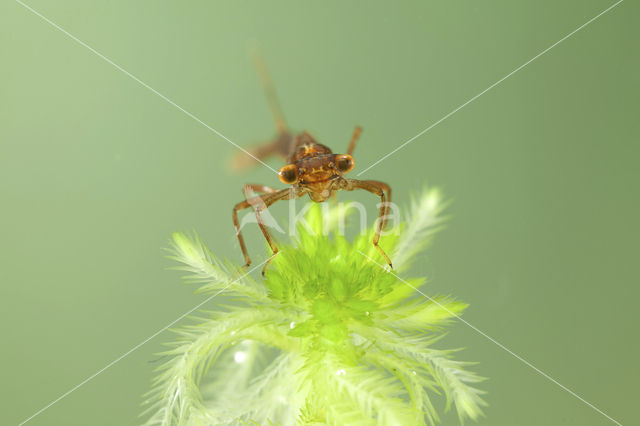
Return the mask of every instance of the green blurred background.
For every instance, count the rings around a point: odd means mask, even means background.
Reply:
[[[181,315],[204,298],[181,284],[164,252],[171,231],[196,229],[214,252],[242,261],[231,223],[231,206],[241,199],[241,184],[251,182],[281,186],[270,170],[261,166],[239,176],[228,171],[233,146],[13,0],[0,3],[0,330],[0,424],[17,424]],[[640,350],[638,342],[638,155],[640,74],[638,4],[627,0],[362,176],[389,182],[400,206],[426,184],[439,186],[452,201],[448,227],[412,274],[429,276],[431,293],[450,293],[471,304],[464,318],[623,424],[636,423]],[[116,0],[105,2],[30,0],[27,4],[242,146],[273,136],[274,126],[248,52],[253,44],[261,45],[291,127],[308,130],[336,151],[343,151],[356,123],[366,129],[356,152],[357,170],[361,170],[613,4],[605,0],[367,2],[137,1]],[[486,378],[488,407],[480,425],[604,425],[613,423],[465,325],[456,323],[443,345],[467,347],[461,358],[481,362],[475,369]],[[157,353],[172,334],[164,332],[32,420],[33,425],[131,425],[139,422],[141,396],[148,388]],[[261,235],[253,228],[246,234],[255,260],[263,259]],[[456,415],[446,415],[443,424],[457,424]],[[355,199],[374,204],[373,198],[355,194]]]

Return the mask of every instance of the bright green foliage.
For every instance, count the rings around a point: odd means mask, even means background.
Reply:
[[[316,204],[305,217],[310,228],[299,226],[296,245],[284,245],[267,270],[265,280],[242,277],[240,269],[215,258],[198,238],[175,234],[173,240],[173,255],[189,273],[188,280],[202,284],[201,291],[212,294],[222,292],[216,300],[217,310],[176,331],[179,337],[166,355],[168,360],[160,369],[148,398],[149,425],[298,424],[368,424],[407,425],[434,424],[439,420],[435,405],[455,406],[461,421],[481,416],[482,392],[474,387],[482,379],[466,369],[469,364],[452,359],[453,351],[434,348],[443,334],[443,328],[465,309],[466,305],[449,297],[426,298],[415,290],[425,282],[421,279],[407,279],[408,285],[368,258],[385,263],[372,244],[373,229],[360,235],[352,242],[339,235],[323,233],[323,228],[334,228],[345,208],[334,207],[324,214]],[[413,202],[408,222],[396,228],[396,233],[381,238],[381,244],[393,260],[396,273],[405,271],[418,252],[426,246],[440,224],[440,195],[432,189]]]

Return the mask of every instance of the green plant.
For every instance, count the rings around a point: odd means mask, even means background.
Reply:
[[[324,236],[323,229],[334,229],[338,219],[349,206],[334,207],[323,214],[317,204],[305,215],[310,229],[300,225],[294,245],[283,245],[267,271],[265,280],[256,281],[247,275],[238,280],[238,267],[212,256],[200,239],[177,233],[173,235],[172,254],[188,274],[187,280],[201,284],[200,291],[225,296],[215,311],[203,313],[193,324],[175,330],[179,337],[164,355],[170,357],[161,368],[148,397],[149,425],[296,424],[435,424],[439,419],[432,397],[444,392],[447,408],[454,405],[461,420],[481,416],[482,392],[473,386],[482,379],[465,368],[470,364],[452,359],[453,350],[435,349],[435,344],[443,335],[443,327],[468,306],[447,296],[425,298],[415,290],[424,284],[424,279],[409,279],[407,285],[368,258],[379,259],[379,254],[371,244],[372,230],[363,233],[350,242],[341,235]],[[418,252],[426,247],[440,226],[440,194],[431,189],[413,202],[410,219],[380,241],[394,261],[395,272],[405,271]]]

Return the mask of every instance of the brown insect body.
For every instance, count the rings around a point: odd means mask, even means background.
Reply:
[[[286,189],[278,190],[262,185],[250,184],[244,185],[243,190],[246,199],[233,207],[233,220],[240,246],[248,267],[251,263],[240,229],[237,212],[250,207],[254,208],[258,224],[274,254],[279,251],[261,218],[261,212],[277,201],[296,198],[307,193],[313,202],[323,202],[330,198],[336,190],[348,190],[363,189],[379,196],[381,201],[377,229],[372,243],[391,267],[391,261],[379,245],[380,234],[386,223],[386,217],[392,189],[385,183],[379,181],[348,179],[344,175],[352,170],[355,164],[352,154],[361,132],[360,126],[355,129],[346,154],[335,154],[326,146],[318,143],[307,131],[294,136],[288,130],[278,103],[275,99],[273,87],[267,76],[265,67],[260,59],[255,57],[257,64],[278,129],[278,136],[267,144],[260,145],[250,150],[251,156],[236,157],[234,164],[238,169],[274,154],[278,154],[288,162],[278,172],[280,181],[291,186]],[[264,193],[262,195],[252,196],[253,191]],[[269,261],[262,270],[264,274]]]
[[[294,185],[298,192],[304,191],[309,194],[310,198],[316,202],[322,202],[327,200],[333,194],[334,190],[339,189],[344,185],[344,178],[341,171],[336,166],[338,155],[332,153],[331,149],[323,145],[316,142],[308,133],[305,132],[296,137],[297,143],[288,159],[288,165],[296,169],[297,175],[297,181]]]

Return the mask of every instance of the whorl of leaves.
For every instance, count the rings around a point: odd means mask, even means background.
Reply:
[[[345,209],[334,208],[326,215],[315,205],[305,216],[308,226],[300,226],[294,245],[283,245],[267,271],[265,281],[243,276],[240,269],[215,257],[197,237],[173,234],[172,256],[188,274],[186,280],[201,284],[200,291],[210,294],[218,294],[215,312],[204,312],[190,324],[173,331],[178,335],[171,349],[162,354],[168,359],[159,369],[151,390],[146,396],[146,425],[304,424],[435,424],[439,420],[437,406],[455,407],[461,422],[466,418],[477,419],[482,413],[482,392],[474,386],[483,379],[468,370],[469,363],[453,360],[454,351],[435,348],[446,326],[468,306],[448,296],[424,296],[416,291],[424,284],[424,279],[407,279],[409,286],[366,257],[383,262],[371,243],[373,230],[364,233],[351,242],[341,235],[323,233],[322,226],[333,226]],[[398,271],[404,271],[419,252],[427,246],[441,223],[439,216],[442,208],[438,191],[429,190],[412,203],[411,216],[392,233],[381,238],[381,246],[390,254]]]

